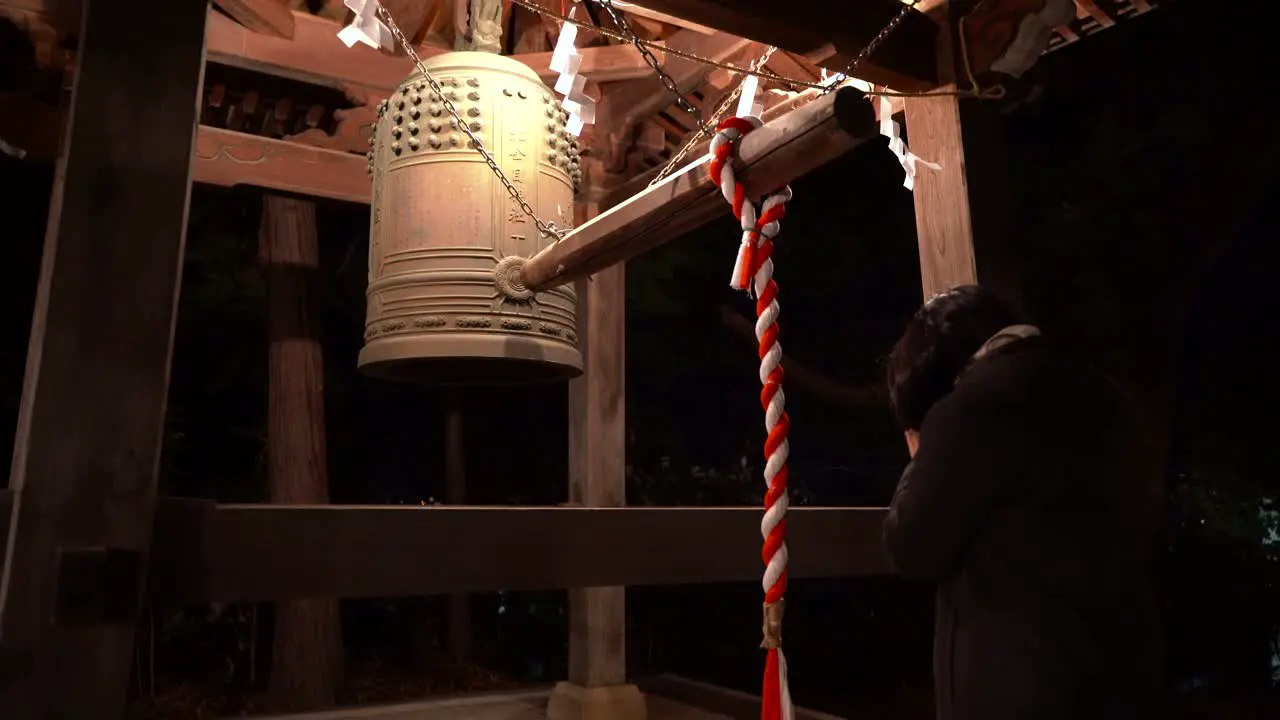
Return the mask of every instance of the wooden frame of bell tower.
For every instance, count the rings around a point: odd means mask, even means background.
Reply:
[[[580,242],[573,270],[594,280],[579,283],[579,322],[586,374],[571,383],[569,506],[515,509],[480,507],[237,506],[158,497],[156,480],[191,182],[250,186],[367,204],[366,161],[341,144],[365,122],[357,106],[336,138],[311,145],[202,126],[198,113],[206,59],[304,79],[374,97],[405,72],[404,60],[357,47],[347,55],[333,36],[337,24],[279,6],[282,0],[216,0],[231,18],[198,2],[139,0],[125,10],[101,0],[4,0],[5,9],[53,17],[80,16],[75,82],[60,148],[10,487],[0,494],[0,532],[6,557],[0,592],[0,708],[6,718],[115,717],[123,707],[136,617],[144,595],[171,601],[257,601],[549,588],[571,588],[570,671],[559,693],[563,703],[622,708],[608,717],[632,718],[633,698],[626,689],[624,585],[758,580],[758,508],[625,508],[624,262],[642,250],[623,247],[618,238],[639,236],[666,201],[653,192],[606,217],[610,194],[592,173],[574,212],[580,222],[600,215],[594,243]],[[999,156],[967,151],[985,121],[983,110],[940,96],[904,102],[913,150],[942,164],[942,171],[918,176],[915,198],[924,294],[965,282],[1007,277],[1007,268],[986,271],[986,260],[1001,261],[999,204],[983,193],[1001,186]],[[814,0],[792,0],[789,15],[697,0],[649,0],[646,11],[673,20],[679,37],[705,56],[732,57],[748,37],[787,49],[793,64],[847,56],[897,7],[896,0],[858,2],[856,30],[832,38]],[[791,577],[833,577],[886,573],[879,549],[880,508],[793,508]],[[902,33],[867,65],[868,80],[919,91],[954,82],[944,4],[941,28],[914,11]],[[807,170],[778,149],[782,137],[824,126],[829,138],[851,137],[830,107],[796,102],[742,151],[753,154],[753,182],[786,181]],[[619,83],[651,82],[650,71],[627,45],[589,47],[582,72]],[[631,136],[644,141],[648,128],[623,112],[651,93],[630,85],[616,94],[627,106],[602,104],[602,116],[628,122]],[[452,547],[451,563],[425,568],[401,548]],[[662,187],[697,202],[703,189],[691,172]],[[549,52],[525,54],[544,76]],[[680,81],[708,81],[689,68]]]

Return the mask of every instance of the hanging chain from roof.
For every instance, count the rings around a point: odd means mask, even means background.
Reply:
[[[551,222],[547,222],[538,217],[534,209],[503,172],[478,135],[471,130],[440,84],[427,69],[412,43],[401,30],[393,17],[381,3],[376,1],[378,17],[385,23],[449,114],[452,116],[458,127],[469,139],[473,148],[482,156],[488,166],[523,212],[532,220],[542,235],[560,240],[567,232]]]
[[[674,154],[654,179],[650,181],[649,187],[658,184],[673,172],[676,167],[698,141],[700,136],[696,133],[690,133],[681,149]],[[750,75],[744,73],[733,90],[727,94],[712,115],[709,124],[715,127],[721,121],[734,101],[740,96],[747,79]],[[777,47],[769,47],[766,52],[752,63],[751,69],[755,70],[765,65],[776,51]]]
[[[692,118],[701,134],[708,137],[712,135],[711,130],[703,120],[699,110],[689,102],[675,80],[667,73],[655,55],[636,35],[625,16],[617,12],[613,4],[613,0],[591,0],[604,9],[628,41],[634,45],[645,61],[656,74],[658,78],[675,99],[676,105]]]
[[[715,60],[669,46],[664,43],[645,40],[635,36],[629,37],[612,29],[574,19],[528,0],[511,0],[513,4],[534,13],[575,25],[584,30],[623,42],[637,43],[652,50],[659,50],[667,55],[671,55],[735,73],[752,75],[786,85],[793,88],[800,87],[820,89],[826,86],[820,83],[786,77],[761,68],[755,71],[739,65]]]
[[[754,70],[732,63],[715,60],[669,46],[664,43],[628,37],[615,30],[575,19],[550,9],[530,0],[510,0],[513,4],[534,13],[575,25],[583,30],[623,42],[638,43],[650,49],[735,73],[751,75],[782,84],[793,90],[800,88],[825,90],[831,86],[830,79],[814,81],[783,76],[764,68]],[[866,92],[870,96],[911,97],[969,97],[981,99],[995,99],[995,96],[964,89],[960,90],[934,90],[923,92],[903,92],[882,89]]]
[[[863,47],[856,57],[839,73],[844,79],[828,83],[825,88],[821,91],[820,96],[825,96],[844,84],[847,80],[852,78],[855,72],[860,68],[862,63],[898,26],[913,10],[920,0],[912,0],[908,3],[904,3],[901,9],[887,25]]]
[[[920,0],[912,0],[903,5],[902,9],[860,52],[840,75],[848,78],[861,64],[903,20]],[[743,72],[743,76],[735,88],[721,103],[712,115],[711,125],[717,124],[730,105],[741,93],[747,76],[761,77],[760,71],[776,51],[776,47],[770,47]],[[683,147],[674,154],[654,179],[650,181],[649,188],[667,178],[698,140],[698,135],[691,132]],[[822,89],[818,97],[824,96],[844,84],[843,79],[823,85],[813,85]],[[705,135],[707,127],[700,124],[700,128]]]

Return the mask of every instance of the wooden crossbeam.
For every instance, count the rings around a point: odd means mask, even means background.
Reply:
[[[252,31],[287,39],[293,39],[295,22],[293,14],[282,0],[214,0],[214,4],[244,26]]]
[[[751,581],[759,579],[759,509],[752,507],[714,508],[643,508],[217,505],[207,501],[169,500],[158,511],[151,577],[154,596],[165,601],[260,601],[305,598],[391,597],[453,592]],[[792,508],[787,539],[793,557],[787,570],[793,579],[888,574],[880,543],[881,508]]]
[[[303,597],[387,597],[448,592],[753,581],[759,577],[757,508],[642,508],[220,505],[204,500],[167,499],[160,503],[156,516],[150,577],[151,595],[165,601],[275,600]],[[884,508],[803,508],[793,508],[788,543],[794,553],[788,571],[793,578],[868,576],[890,573],[879,542]],[[14,492],[0,489],[0,556],[4,552]],[[422,548],[448,548],[448,562],[422,562]]]
[[[255,32],[211,8],[207,33],[207,57],[209,61],[321,85],[341,88],[349,83],[389,92],[413,70],[407,58],[385,54],[359,43],[349,49],[336,37],[341,25],[330,20],[301,12],[293,12],[294,29],[292,39]],[[648,77],[653,73],[634,48],[626,45],[582,48],[583,59],[580,73],[598,83]],[[529,53],[510,56],[534,69],[545,82],[554,81],[558,74],[548,68],[552,53]],[[451,51],[448,47],[423,43],[416,50],[423,59]],[[657,50],[658,59],[665,60],[665,54]]]
[[[1104,10],[1097,4],[1096,0],[1075,0],[1077,7],[1077,18],[1090,17],[1097,22],[1104,28],[1110,27],[1115,25],[1115,20]]]
[[[612,207],[645,190],[664,167],[663,163],[608,190],[602,202],[605,207]],[[766,109],[761,116],[762,120],[768,123],[809,104],[819,97],[819,90],[810,89],[794,95]],[[693,146],[685,156],[690,159],[695,159],[706,155],[709,150],[709,140],[702,140]],[[904,100],[900,97],[892,97],[891,102],[891,111],[895,114],[902,112]],[[637,148],[649,149],[642,144],[643,136],[637,136]],[[875,103],[876,113],[879,120],[879,103]],[[685,132],[676,140],[680,141],[689,133]]]
[[[669,90],[653,76],[642,79],[612,85],[606,89],[593,130],[596,139],[592,145],[605,152],[605,158],[612,170],[620,170],[624,157],[624,148],[630,144],[636,125],[673,105],[673,98]],[[689,29],[673,34],[667,41],[668,46],[717,62],[723,61],[752,47],[757,55],[763,50],[750,41],[726,34],[701,35]],[[703,84],[712,68],[704,64],[673,56],[671,62],[664,68],[681,93],[688,94]],[[681,109],[672,111],[684,115]]]
[[[708,155],[663,181],[589,221],[528,261],[523,271],[524,284],[531,289],[542,290],[585,277],[604,268],[628,260],[696,228],[729,210],[707,174]],[[752,132],[741,142],[737,174],[752,198],[779,188],[878,135],[874,111],[860,91],[844,88]]]
[[[625,6],[619,5],[625,15],[653,20],[708,35],[715,34],[716,30],[666,13],[655,11],[634,3],[628,2]]]
[[[192,165],[192,180],[196,182],[226,187],[246,185],[309,196],[368,204],[371,190],[366,159],[360,155],[215,128],[202,126],[198,129],[195,155]]]

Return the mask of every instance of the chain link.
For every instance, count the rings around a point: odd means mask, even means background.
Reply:
[[[691,132],[683,147],[675,153],[655,178],[649,183],[649,187],[656,185],[666,178],[676,167],[698,141],[699,135]],[[727,95],[714,112],[710,123],[713,127],[717,126],[734,101],[741,95],[748,74],[744,74],[739,80],[735,88]],[[757,69],[769,61],[778,48],[769,46],[766,52],[752,63],[751,69]]]
[[[511,0],[513,4],[534,13],[574,25],[583,30],[616,40],[640,45],[651,50],[660,50],[666,54],[693,61],[705,65],[741,74],[749,74],[786,85],[792,88],[800,87],[820,89],[826,86],[824,84],[783,76],[762,68],[754,71],[742,66],[731,63],[714,60],[670,46],[664,43],[645,40],[634,35],[630,37],[611,29],[577,20],[528,0]]]
[[[904,3],[901,9],[895,16],[858,54],[839,74],[845,79],[828,83],[825,88],[821,91],[820,96],[825,96],[844,84],[860,68],[862,63],[898,26],[914,9],[920,0],[911,0],[910,4]]]
[[[567,233],[550,222],[543,221],[501,169],[478,135],[472,131],[457,109],[452,103],[440,83],[431,75],[411,42],[402,31],[389,12],[381,3],[375,0],[378,16],[388,27],[459,128],[470,140],[474,149],[478,151],[489,167],[524,213],[532,220],[543,235],[560,240]]]
[[[668,74],[652,51],[636,35],[625,16],[617,12],[612,0],[592,0],[607,12],[613,22],[621,31],[625,39],[635,46],[645,61],[656,74],[664,86],[673,96],[678,107],[689,115],[694,121],[702,134],[709,137],[712,133],[702,118],[699,110],[689,102],[674,79]]]
[[[762,68],[777,48],[771,47],[747,68],[702,57],[661,44],[642,40],[634,32],[625,16],[617,12],[612,0],[591,0],[606,11],[621,33],[595,25],[588,25],[559,14],[527,0],[513,0],[514,4],[533,12],[550,16],[634,45],[682,110],[689,114],[697,124],[698,130],[672,158],[650,185],[656,184],[669,175],[680,161],[696,143],[699,136],[712,137],[711,126],[702,119],[700,111],[682,93],[650,48],[660,49],[669,54],[704,64],[797,87],[821,89],[820,95],[826,95],[843,85],[845,81],[818,83],[784,77]],[[428,70],[413,45],[384,6],[377,1],[377,12],[454,121],[521,209],[535,224],[542,235],[560,240],[568,232],[539,218],[534,209],[507,177],[478,135],[474,133],[447,96],[446,91]],[[912,0],[868,43],[840,74],[848,80],[861,64],[910,13],[920,0]],[[743,85],[741,81],[718,107],[712,117],[714,124],[741,93]],[[877,93],[872,94],[915,95],[906,93]],[[928,94],[966,94],[949,92]]]

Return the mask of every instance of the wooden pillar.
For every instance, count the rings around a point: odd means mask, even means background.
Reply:
[[[324,359],[316,311],[315,283],[319,260],[315,205],[311,200],[268,194],[263,199],[260,244],[261,261],[265,264],[269,346],[267,460],[269,497],[273,504],[328,504],[328,493],[324,393]],[[276,602],[270,692],[273,708],[282,711],[319,709],[333,705],[336,685],[344,672],[338,602],[331,598],[306,598]]]
[[[465,461],[466,457],[463,405],[464,397],[459,390],[448,391],[446,398],[445,446],[445,503],[451,505],[461,505],[466,503],[466,476]],[[447,614],[449,646],[457,665],[470,666],[473,659],[473,640],[469,601],[470,595],[466,593],[455,593],[448,596]]]
[[[578,299],[578,335],[584,358],[584,375],[570,382],[569,395],[569,500],[570,504],[597,507],[625,506],[625,264],[618,263],[575,285]],[[548,720],[644,720],[645,701],[635,686],[626,684],[626,616],[624,587],[573,589],[569,591],[569,680],[557,685],[548,706]],[[581,224],[598,212],[599,204],[579,202],[575,208],[575,224]]]
[[[1008,178],[1008,157],[1002,135],[1001,116],[985,101],[939,95],[930,97],[908,97],[903,100],[909,148],[920,157],[942,165],[940,170],[921,168],[916,176],[914,196],[924,299],[952,287],[979,282],[1013,305],[1023,305],[1012,227],[1014,208]],[[939,33],[939,77],[947,81],[939,90],[954,90],[957,86],[952,48],[956,46],[949,31]],[[962,10],[958,4],[943,4],[930,13],[947,27],[955,27],[949,14]]]
[[[9,720],[123,716],[157,493],[157,470],[163,433],[173,331],[184,250],[197,108],[202,86],[206,3],[139,0],[125,10],[104,0],[84,2],[70,114],[57,169],[33,323],[10,482],[14,497],[0,595],[0,715]]]

